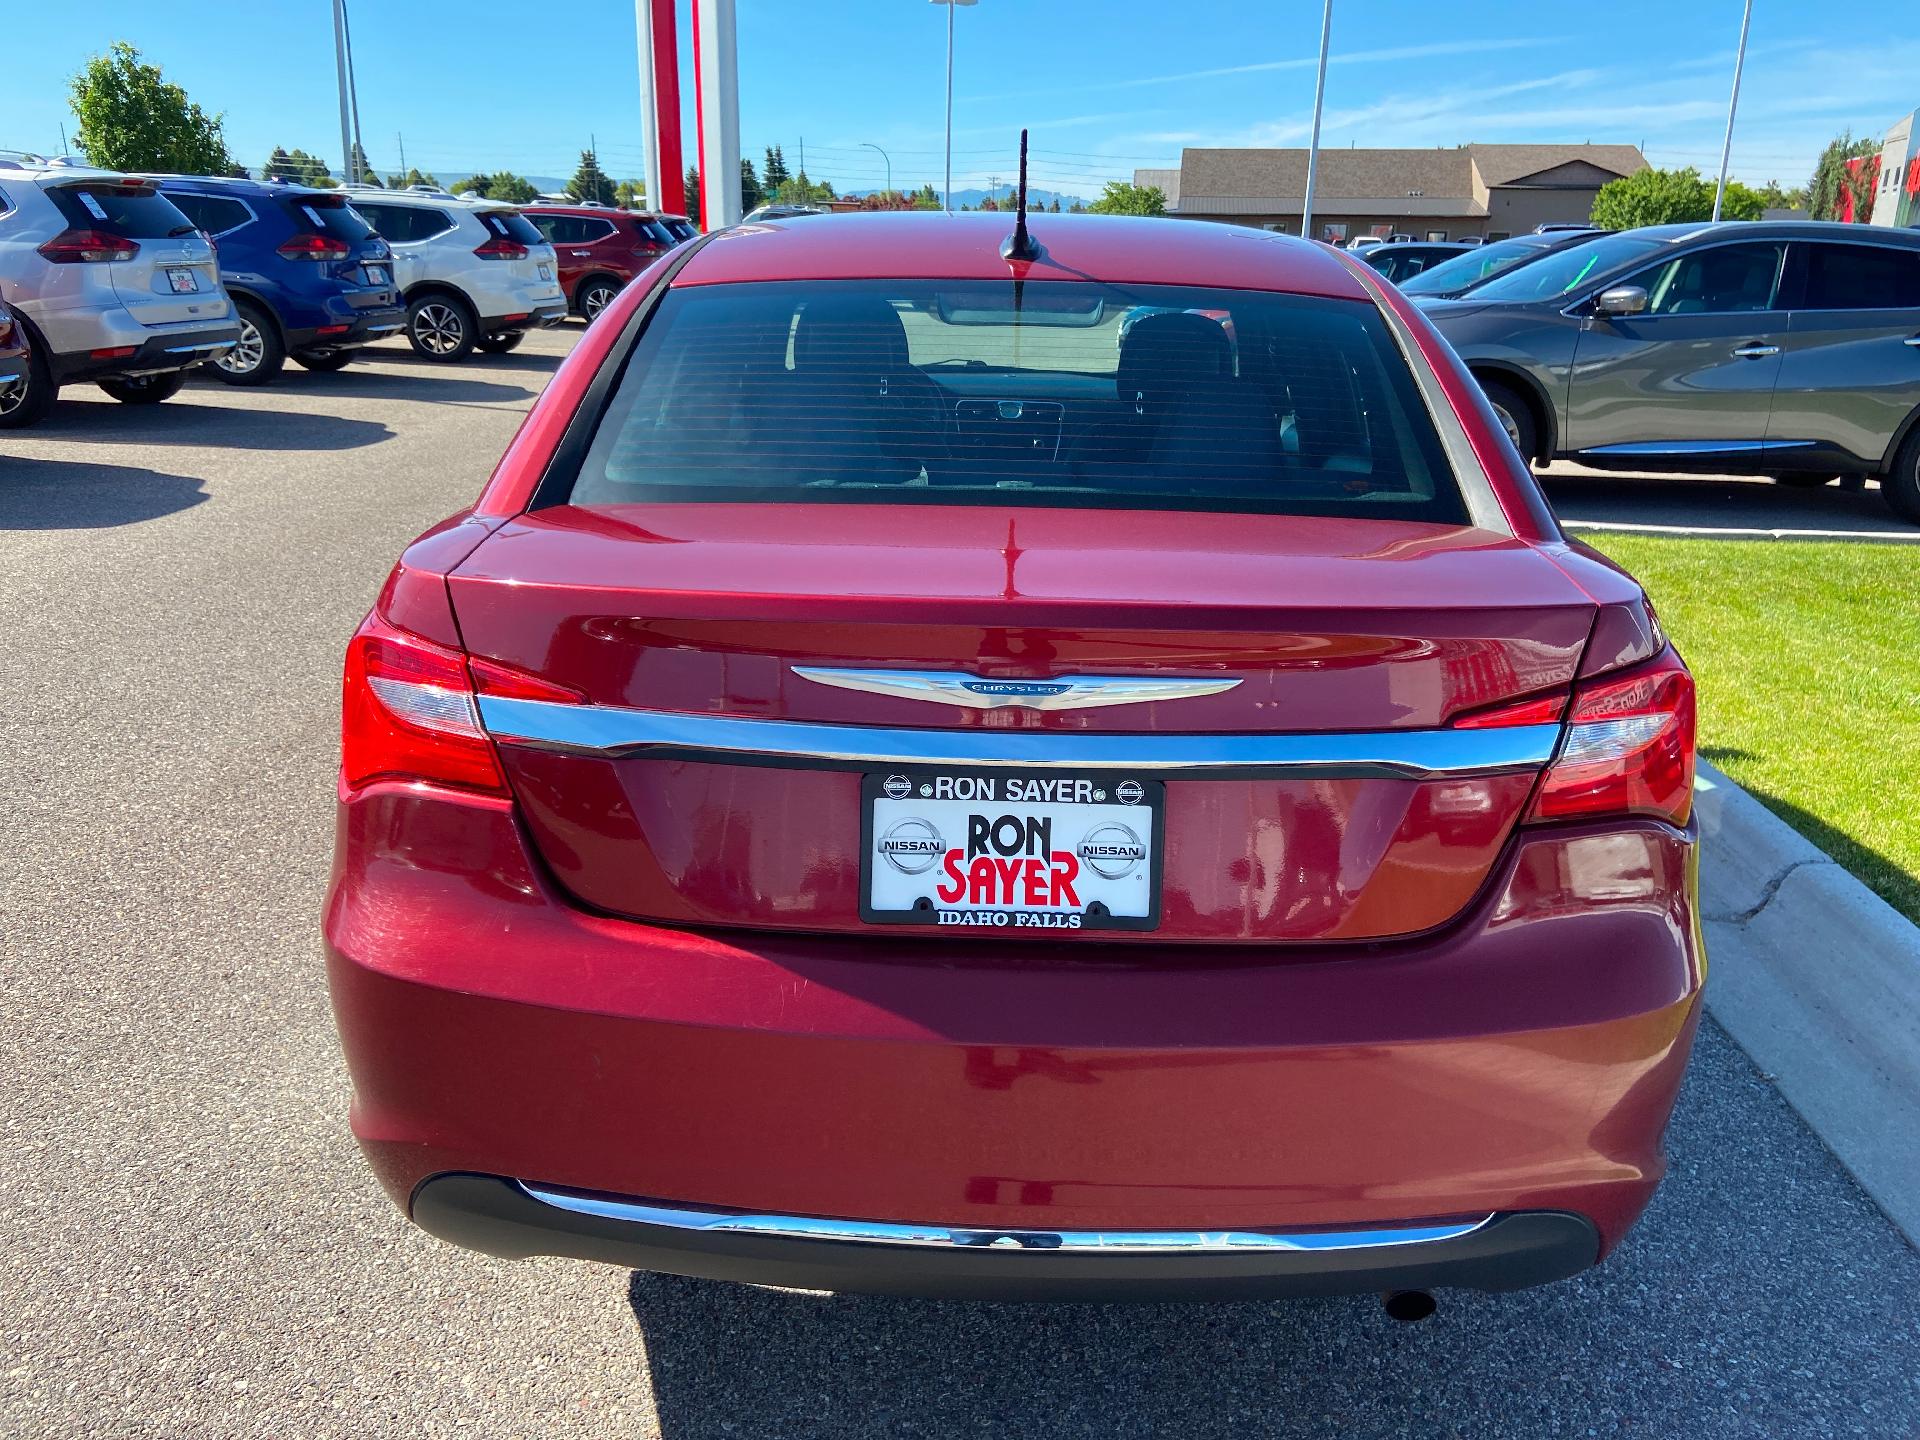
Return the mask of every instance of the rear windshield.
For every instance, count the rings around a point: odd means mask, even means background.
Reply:
[[[497,235],[525,245],[539,245],[547,243],[546,238],[534,224],[520,211],[484,211],[480,217],[483,223]]]
[[[189,234],[196,226],[165,196],[151,187],[92,183],[50,187],[48,193],[70,227],[82,229],[105,229],[120,236],[135,239],[153,239]]]
[[[894,501],[1343,514],[1465,523],[1465,506],[1406,364],[1372,303],[1253,292],[1055,282],[874,280],[681,287],[668,291],[636,345],[572,486],[571,503],[591,506],[662,500]]]
[[[1600,237],[1556,252],[1540,260],[1492,280],[1474,290],[1475,299],[1499,302],[1519,302],[1557,298],[1628,263],[1664,249],[1665,240],[1630,233]]]
[[[327,234],[351,243],[363,241],[375,233],[363,218],[342,197],[282,196],[282,204],[298,229]]]

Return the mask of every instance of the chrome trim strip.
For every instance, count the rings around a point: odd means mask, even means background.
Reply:
[[[790,667],[797,676],[824,685],[854,691],[909,699],[941,702],[976,709],[992,709],[1015,706],[1046,712],[1207,696],[1222,693],[1243,683],[1241,678],[1179,678],[1064,676],[1042,679],[998,679],[964,672],[834,668],[795,665]]]
[[[1167,1253],[1324,1252],[1427,1244],[1463,1237],[1493,1222],[1494,1215],[1457,1223],[1341,1231],[1185,1231],[1003,1230],[743,1213],[650,1204],[516,1183],[535,1202],[578,1214],[705,1234],[748,1234],[786,1239],[931,1248],[1107,1253]]]
[[[1340,252],[1336,252],[1369,292],[1413,376],[1466,503],[1470,520],[1475,527],[1511,538],[1514,529],[1488,479],[1462,423],[1437,373],[1424,357],[1417,336],[1386,300],[1384,278],[1363,262]]]
[[[1590,447],[1576,453],[1599,456],[1658,455],[1705,455],[1729,453],[1745,453],[1808,448],[1816,442],[1805,440],[1767,440],[1750,441],[1734,440],[1693,440],[1626,442]]]
[[[218,342],[209,342],[173,347],[167,347],[163,353],[176,354],[195,353],[201,351],[215,350],[231,348],[237,344],[236,339]]]
[[[1100,733],[973,728],[962,730],[877,728],[555,703],[480,695],[482,724],[495,737],[561,751],[609,757],[640,756],[849,769],[919,765],[970,767],[1012,766],[1175,773],[1185,779],[1259,773],[1308,778],[1392,778],[1421,780],[1498,774],[1536,769],[1546,763],[1560,737],[1559,725],[1345,733],[1225,734]]]

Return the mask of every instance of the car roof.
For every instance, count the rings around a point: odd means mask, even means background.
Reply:
[[[1366,247],[1372,251],[1391,251],[1395,252],[1419,249],[1431,249],[1435,248],[1463,250],[1477,248],[1482,248],[1460,241],[1435,241],[1415,240],[1413,241],[1383,242],[1379,245]]]
[[[71,162],[63,158],[49,159],[13,151],[12,156],[0,155],[0,170],[12,176],[23,176],[28,179],[57,179],[64,182],[92,180],[117,182],[126,181],[144,182],[148,177]]]
[[[202,187],[252,196],[321,196],[342,194],[338,189],[310,186],[293,182],[277,182],[251,178],[202,176],[143,172],[137,178],[152,181],[164,190],[179,187]]]
[[[471,211],[516,210],[524,208],[517,204],[480,197],[457,196],[440,190],[426,191],[404,188],[394,189],[362,184],[342,185],[334,193],[344,194],[351,200],[455,207]]]
[[[551,215],[568,215],[589,218],[605,218],[619,216],[639,218],[652,218],[652,212],[630,210],[615,206],[573,205],[535,201],[522,204],[517,207],[526,212]]]
[[[1676,244],[1701,238],[1806,239],[1882,242],[1888,241],[1920,248],[1920,230],[1810,220],[1736,221],[1676,223],[1608,233],[1638,235]]]
[[[1336,252],[1314,242],[1247,227],[1176,219],[1045,213],[1030,216],[1031,235],[1045,251],[1038,260],[1016,266],[1000,256],[1014,221],[1008,213],[858,212],[807,217],[803,223],[762,222],[721,230],[691,254],[673,283],[689,285],[796,279],[995,279],[1072,280],[1206,286],[1277,291],[1366,300],[1369,293]]]

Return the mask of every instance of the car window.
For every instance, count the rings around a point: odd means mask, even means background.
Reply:
[[[103,183],[49,186],[47,192],[69,226],[80,229],[103,227],[120,236],[133,239],[154,239],[183,234],[197,228],[167,197],[149,186]]]
[[[567,217],[539,214],[531,214],[526,217],[547,241],[554,244],[566,243],[564,239],[564,227]]]
[[[4,188],[0,188],[0,215],[4,215],[13,209],[13,205]]]
[[[1715,245],[1686,253],[1618,282],[1643,287],[1648,293],[1647,316],[1744,313],[1773,309],[1785,250],[1784,242]]]
[[[1819,310],[1920,308],[1920,251],[1870,245],[1817,243],[1809,245],[1805,295],[1799,309]]]
[[[1257,292],[1059,282],[876,280],[693,286],[668,290],[637,343],[571,488],[570,503],[597,506],[665,500],[862,501],[1353,514],[1464,524],[1464,501],[1406,362],[1372,303]]]
[[[1530,240],[1510,240],[1482,246],[1427,267],[1403,289],[1409,294],[1440,294],[1466,289],[1525,261],[1535,259],[1549,251],[1549,246]]]
[[[1473,290],[1474,299],[1495,302],[1522,302],[1556,298],[1615,270],[1660,251],[1667,243],[1657,238],[1629,233],[1595,238],[1552,253],[1487,281]]]
[[[481,211],[480,220],[495,235],[524,245],[547,244],[547,240],[525,215],[517,211]]]
[[[356,206],[376,231],[391,243],[408,243],[429,239],[454,228],[454,222],[446,213],[428,206],[392,205],[357,201]]]
[[[611,221],[595,217],[576,217],[578,228],[575,238],[567,243],[588,244],[601,240],[614,233],[615,227]]]
[[[255,218],[249,208],[239,201],[229,197],[186,194],[169,192],[168,198],[202,231],[216,236],[250,223]]]
[[[363,242],[375,232],[365,218],[342,196],[294,195],[281,198],[281,202],[297,227],[328,235],[352,244]]]

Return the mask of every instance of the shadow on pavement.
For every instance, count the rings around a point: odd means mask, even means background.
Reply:
[[[515,372],[549,374],[566,358],[564,354],[555,354],[523,349],[501,354],[488,354],[476,350],[463,360],[451,363],[430,361],[418,356],[408,345],[388,343],[361,351],[365,361],[395,364],[419,370],[455,374],[465,371],[500,373]]]
[[[1814,488],[1799,488],[1762,480],[1675,475],[1615,474],[1557,466],[1539,476],[1549,503],[1563,522],[1673,526],[1705,530],[1822,531],[1862,532],[1920,538],[1920,531],[1895,516],[1880,496],[1877,482],[1868,481],[1862,488],[1845,488],[1837,482]]]
[[[1741,1053],[1712,1024],[1704,1024],[1670,1139],[1674,1165],[1644,1224],[1601,1268],[1562,1284],[1508,1295],[1443,1292],[1437,1317],[1410,1327],[1387,1320],[1375,1297],[1231,1305],[981,1305],[783,1292],[640,1273],[630,1277],[627,1298],[640,1325],[661,1436],[674,1440],[711,1436],[1066,1437],[1291,1435],[1324,1437],[1641,1435],[1715,1437],[1831,1433],[1916,1433],[1920,1338],[1904,1287],[1920,1282],[1920,1260]]]
[[[30,433],[34,439],[61,438],[106,444],[157,445],[271,451],[330,451],[363,447],[389,439],[393,433],[384,423],[269,408],[265,396],[243,408],[200,405],[183,398],[151,406],[127,406],[114,403],[61,403]]]
[[[328,374],[306,372],[290,365],[272,388],[304,396],[448,403],[517,405],[538,394],[538,384],[500,383],[466,377],[450,369],[434,374],[411,371],[403,373],[351,366],[344,370]]]
[[[153,519],[198,505],[208,498],[200,480],[146,469],[78,462],[0,457],[0,530],[59,530],[106,528]]]

